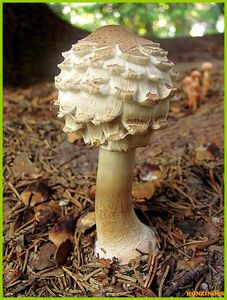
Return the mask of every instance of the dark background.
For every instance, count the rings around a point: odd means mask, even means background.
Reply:
[[[53,12],[48,5],[39,3],[30,3],[26,4],[22,3],[5,3],[3,6],[3,22],[4,26],[3,37],[3,77],[5,86],[27,86],[35,83],[47,81],[53,81],[53,77],[58,74],[57,64],[62,61],[61,52],[65,51],[71,47],[71,45],[86,36],[89,32],[73,26]],[[160,39],[153,34],[152,40],[161,42],[161,47],[170,52],[168,57],[176,62],[183,62],[185,54],[190,61],[195,61],[200,55],[205,59],[209,56],[222,59],[223,55],[223,34],[212,34],[207,36],[194,38],[190,37],[183,37]],[[149,34],[146,38],[152,38]]]

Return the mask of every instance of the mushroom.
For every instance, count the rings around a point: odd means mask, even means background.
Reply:
[[[56,78],[56,86],[59,90],[59,95],[56,103],[59,107],[59,116],[65,118],[65,124],[64,131],[69,132],[80,131],[86,144],[100,146],[96,189],[95,210],[97,234],[97,241],[95,247],[95,255],[104,258],[110,258],[117,257],[120,264],[127,264],[129,260],[139,256],[140,252],[148,253],[149,249],[156,253],[156,241],[155,234],[152,228],[145,225],[138,219],[134,211],[132,201],[132,192],[133,170],[135,158],[135,148],[148,145],[151,140],[151,135],[155,129],[166,128],[166,120],[169,109],[169,102],[176,99],[176,89],[171,82],[176,76],[172,69],[173,65],[166,57],[167,52],[163,51],[158,44],[140,37],[117,25],[108,25],[100,28],[75,44],[71,49],[63,54],[65,60],[59,66],[61,72]]]
[[[199,91],[200,89],[200,82],[201,72],[198,70],[194,70],[191,72],[191,76],[193,80],[193,83],[191,84],[192,94],[192,108],[194,112],[197,109],[198,103],[200,99]]]
[[[199,96],[199,83],[196,81],[195,81],[191,83],[191,103],[192,109],[194,112],[197,108]]]
[[[206,95],[210,82],[210,74],[212,67],[213,69],[213,64],[209,62],[204,62],[201,67],[201,68],[203,72],[203,78],[201,92],[201,98],[204,98]]]
[[[193,101],[192,92],[191,85],[193,81],[193,80],[191,76],[187,76],[183,79],[182,83],[183,85],[183,89],[185,93],[188,97],[188,104],[191,109]]]
[[[190,75],[192,77],[193,81],[197,82],[199,86],[200,82],[201,72],[200,71],[195,69],[195,70],[192,71]]]

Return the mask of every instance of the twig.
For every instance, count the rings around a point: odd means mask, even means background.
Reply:
[[[23,274],[24,273],[26,268],[29,256],[29,250],[26,250],[26,252],[24,262],[22,269]]]
[[[194,289],[196,291],[197,291],[201,284],[204,280],[206,276],[206,274],[204,274],[204,275],[197,283]]]
[[[167,265],[166,269],[161,279],[158,291],[158,297],[162,297],[162,292],[164,283],[169,271],[170,267],[171,266]]]
[[[11,182],[8,182],[8,185],[10,188],[15,194],[18,198],[18,199],[22,201],[21,197],[17,190],[16,189],[12,184]]]
[[[174,244],[174,241],[173,243],[169,237],[168,238],[168,242],[173,246],[182,254],[188,258],[191,259],[191,256],[190,256],[186,253],[179,249],[177,245]]]
[[[70,271],[65,267],[62,267],[63,270],[74,280],[83,292],[85,292],[84,286],[83,286],[77,276]]]
[[[31,224],[36,221],[36,218],[33,218],[27,222],[20,227],[15,230],[15,233],[18,234],[21,230],[25,228],[30,224]]]
[[[199,265],[193,270],[189,272],[187,271],[177,280],[172,281],[171,283],[166,289],[163,294],[164,297],[168,297],[172,295],[179,290],[179,288],[183,287],[195,280],[202,277],[203,276],[208,272],[209,268],[209,266],[205,265],[203,266]]]
[[[120,273],[116,273],[115,276],[117,278],[123,279],[124,280],[129,282],[127,283],[136,282],[137,280],[138,279],[125,275]]]
[[[83,280],[86,281],[95,275],[96,275],[101,272],[102,272],[102,268],[98,268],[100,269],[97,269],[87,275],[83,277]]]
[[[187,194],[174,184],[171,185],[175,188],[173,189],[175,189],[185,197],[190,200],[191,203],[194,209],[196,206],[193,199]]]
[[[145,281],[144,286],[146,288],[150,286],[153,280],[156,273],[158,261],[157,256],[153,256],[152,258],[151,265],[149,270],[148,275]]]

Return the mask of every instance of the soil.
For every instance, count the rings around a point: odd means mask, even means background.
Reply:
[[[182,89],[182,79],[195,68],[200,68],[204,58],[198,50],[196,57],[192,52],[175,54],[176,69],[180,74],[177,84],[181,100],[172,106],[169,117],[169,128],[154,132],[152,145],[137,150],[136,163],[134,176],[133,199],[137,216],[145,223],[154,227],[157,233],[159,251],[157,255],[142,253],[139,258],[124,266],[119,265],[117,259],[107,260],[93,257],[93,249],[96,238],[94,204],[98,149],[85,146],[82,140],[76,137],[74,143],[69,143],[69,138],[62,130],[64,121],[58,118],[51,102],[58,97],[53,82],[40,83],[24,88],[5,88],[4,93],[4,265],[4,295],[8,297],[30,296],[37,297],[59,297],[98,296],[115,297],[126,296],[138,297],[171,296],[178,297],[189,296],[192,292],[209,296],[223,296],[224,275],[223,236],[223,92],[223,72],[222,45],[216,55],[213,51],[207,52],[205,56],[214,66],[208,91],[205,97],[200,100],[198,109],[193,112],[188,106],[187,97]],[[210,49],[215,46],[215,39],[205,45]]]

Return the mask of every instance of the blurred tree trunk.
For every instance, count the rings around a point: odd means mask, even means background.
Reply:
[[[3,39],[4,43],[3,48],[3,59],[4,85],[17,86],[25,86],[37,82],[48,80],[53,80],[54,75],[58,74],[59,71],[56,65],[63,60],[60,53],[70,48],[72,43],[76,43],[78,39],[84,38],[87,34],[86,32],[76,28],[58,18],[50,9],[46,4],[36,3],[3,3],[3,22],[4,26]]]

